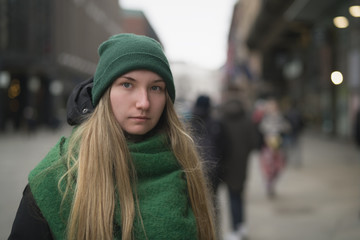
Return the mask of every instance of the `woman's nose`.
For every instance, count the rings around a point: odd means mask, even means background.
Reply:
[[[140,92],[139,90],[138,98],[136,103],[136,107],[141,109],[145,110],[149,109],[150,105],[149,96],[147,91],[145,90],[141,90]]]

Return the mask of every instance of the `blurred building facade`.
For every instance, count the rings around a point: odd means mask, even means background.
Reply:
[[[260,5],[260,0],[247,1],[237,1],[234,6],[228,38],[228,45],[227,58],[223,70],[224,75],[223,80],[223,87],[224,93],[222,97],[222,101],[226,101],[226,95],[227,97],[226,89],[231,85],[236,85],[242,89],[241,93],[243,94],[242,98],[244,105],[245,103],[249,109],[255,100],[258,91],[256,86],[262,86],[259,81],[261,73],[260,68],[261,55],[254,51],[250,52],[250,51],[246,44],[247,37],[249,36],[251,28],[259,11]]]
[[[222,77],[221,71],[217,69],[211,70],[192,64],[187,63],[178,61],[180,62],[172,62],[170,63],[172,71],[174,78],[174,83],[176,87],[176,99],[175,106],[178,112],[186,117],[191,115],[192,109],[197,98],[201,95],[205,95],[210,97],[212,107],[216,107],[220,104],[221,100],[220,90],[222,87]]]
[[[122,14],[122,23],[123,31],[141,35],[145,35],[157,40],[161,43],[161,41],[156,32],[153,28],[151,24],[148,20],[144,13],[142,11],[133,9],[123,9]]]
[[[100,43],[107,39],[111,35],[123,32],[130,32],[147,35],[159,40],[151,26],[141,12],[136,12],[138,22],[133,21],[134,14],[121,8],[117,0],[106,0],[99,2],[95,0],[65,0],[61,1],[47,0],[22,1],[18,0],[0,0],[0,131],[9,128],[21,129],[25,127],[31,129],[37,126],[44,126],[56,127],[66,119],[65,109],[67,98],[75,84],[89,77],[94,74],[98,58],[97,49]]]
[[[360,46],[359,35],[360,18],[349,10],[350,6],[360,5],[358,1],[322,0],[239,0],[234,8],[233,21],[230,28],[228,60],[226,64],[226,76],[224,81],[228,83],[232,81],[247,82],[251,87],[254,99],[268,93],[274,95],[285,102],[298,102],[310,125],[320,129],[324,132],[343,137],[352,137],[354,118],[360,104],[359,92],[360,78]],[[342,20],[342,25],[335,25],[336,20]]]

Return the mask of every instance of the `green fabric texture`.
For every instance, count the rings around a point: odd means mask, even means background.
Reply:
[[[138,181],[137,190],[141,213],[146,233],[148,239],[170,240],[171,239],[197,239],[197,235],[196,222],[188,199],[187,186],[184,173],[181,169],[174,155],[167,146],[166,138],[162,135],[154,137],[149,141],[133,144],[129,146],[137,173]],[[139,219],[135,219],[135,239],[145,239],[145,237]]]
[[[130,152],[134,162],[138,177],[136,186],[142,220],[145,230],[143,229],[140,218],[136,217],[134,224],[134,239],[154,239],[159,240],[184,239],[197,239],[197,234],[196,221],[188,199],[187,184],[184,173],[181,169],[174,155],[168,146],[165,135],[157,135],[139,143],[129,143]],[[67,145],[67,140],[63,137],[48,154],[30,174],[29,179],[30,187],[36,202],[49,225],[55,239],[65,239],[66,224],[69,214],[71,203],[72,193],[60,210],[60,206],[62,197],[57,187],[59,178],[63,175],[66,170],[66,166],[63,162],[59,161],[61,153],[66,151]],[[114,221],[115,225],[114,239],[121,239],[120,216],[119,208],[116,208]]]
[[[100,45],[98,51],[100,58],[94,77],[94,84],[92,90],[92,99],[94,106],[96,106],[106,89],[120,76],[130,71],[142,69],[153,71],[162,77],[165,81],[167,90],[173,102],[175,101],[175,88],[172,73],[167,59],[159,42],[149,37],[127,33],[122,33],[111,37]]]
[[[34,198],[42,213],[48,223],[52,233],[55,239],[65,239],[66,223],[69,216],[71,203],[68,198],[63,204],[60,211],[60,208],[62,200],[62,196],[58,189],[58,181],[66,171],[66,163],[59,161],[63,152],[67,146],[67,140],[63,136],[55,146],[51,149],[47,155],[30,173],[28,178],[31,191],[32,191]],[[60,190],[65,191],[65,184],[64,181]]]

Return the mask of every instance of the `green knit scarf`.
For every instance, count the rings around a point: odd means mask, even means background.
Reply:
[[[157,135],[139,143],[129,143],[129,147],[132,158],[137,174],[137,179],[136,190],[139,202],[141,217],[137,216],[134,222],[134,239],[154,239],[158,240],[165,239],[197,239],[197,234],[196,221],[188,198],[187,185],[184,173],[181,169],[174,155],[168,146],[166,139],[163,135]],[[29,176],[29,184],[35,200],[43,215],[47,221],[55,239],[65,239],[66,233],[66,226],[70,211],[71,205],[72,193],[66,200],[61,207],[62,196],[57,187],[59,179],[66,171],[66,164],[60,160],[62,154],[66,152],[68,140],[62,137],[44,159],[31,172]],[[115,226],[114,239],[121,239],[120,213],[117,207],[114,220]],[[65,183],[60,187],[65,190]]]

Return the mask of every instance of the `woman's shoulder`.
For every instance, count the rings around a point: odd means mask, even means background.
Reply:
[[[62,206],[63,196],[66,186],[65,182],[60,181],[67,171],[67,165],[64,157],[66,152],[68,139],[63,136],[52,149],[48,153],[45,157],[30,173],[28,179],[30,188],[34,199],[41,212],[55,235],[61,234],[62,231],[65,227],[62,221],[62,216],[66,219],[70,211],[68,198],[64,203],[64,207],[63,212],[60,211]]]
[[[39,175],[39,173],[46,171],[44,170],[49,170],[53,167],[55,168],[59,162],[65,154],[67,146],[68,140],[66,137],[61,137],[57,143],[52,148],[47,154],[35,167],[30,173],[29,176],[29,182],[31,182],[34,178],[34,177]]]
[[[53,239],[49,226],[46,220],[43,216],[40,210],[35,201],[29,185],[27,185],[23,192],[23,196],[20,203],[16,216],[13,223],[10,235],[8,239],[10,240],[17,239],[35,239],[37,240],[46,239],[48,240]]]

